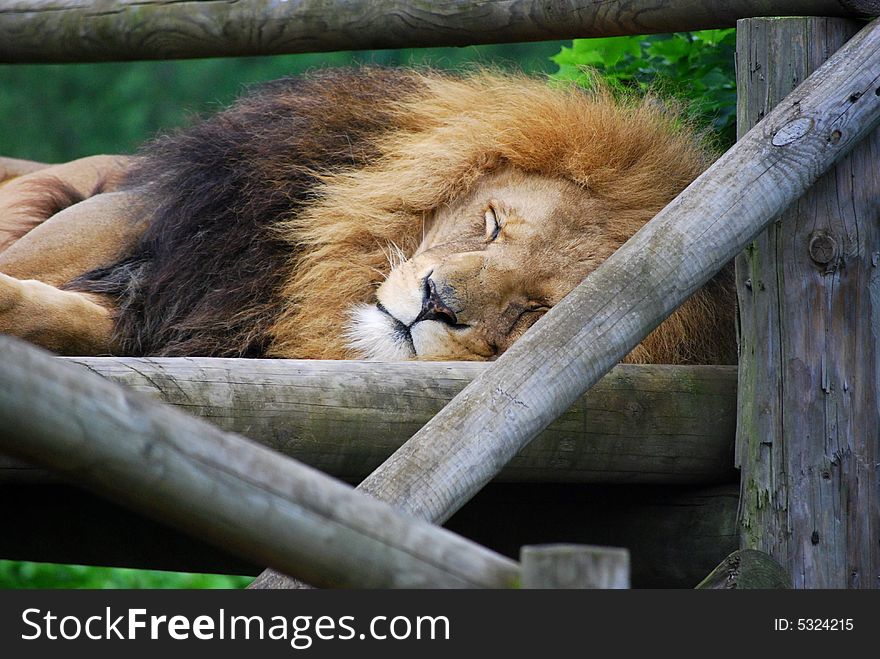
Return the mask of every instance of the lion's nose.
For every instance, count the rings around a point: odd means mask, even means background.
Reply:
[[[456,326],[458,322],[456,314],[444,303],[437,292],[435,283],[428,275],[424,281],[424,294],[422,304],[422,308],[419,314],[413,322],[413,324],[425,320],[435,320],[451,326]]]

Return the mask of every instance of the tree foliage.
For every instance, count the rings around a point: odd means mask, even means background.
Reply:
[[[245,587],[253,578],[240,576],[170,572],[163,571],[69,565],[16,561],[0,560],[0,589],[67,588],[77,589],[186,588],[219,588],[224,589]]]
[[[699,122],[715,131],[725,147],[735,140],[736,97],[734,65],[735,43],[735,29],[670,34],[573,40],[571,47],[564,47],[552,58],[559,68],[551,77],[558,80],[573,81],[589,88],[594,70],[615,90],[644,92],[650,90],[675,97],[684,101],[690,115]]]

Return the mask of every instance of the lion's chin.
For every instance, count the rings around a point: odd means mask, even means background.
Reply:
[[[382,312],[375,305],[360,304],[353,308],[350,314],[350,319],[345,331],[345,336],[348,347],[361,358],[376,361],[398,361],[412,359],[416,357],[411,338],[404,327],[387,314]]]

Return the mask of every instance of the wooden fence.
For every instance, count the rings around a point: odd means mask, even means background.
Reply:
[[[872,134],[880,121],[880,26],[842,19],[748,19],[738,23],[741,133],[739,142],[377,468],[357,488],[420,520],[443,523],[491,480],[540,433],[564,413],[648,333],[743,248],[738,277],[743,324],[737,430],[742,494],[743,547],[769,550],[798,586],[876,587],[880,568],[877,468],[878,458],[876,317],[878,246],[873,227],[878,197]],[[233,536],[240,554],[321,584],[375,585],[504,585],[521,573],[510,561],[431,527],[402,521],[391,511],[262,448],[131,395],[106,381],[11,341],[3,341],[0,386],[0,448],[62,471],[95,489],[219,541]],[[486,26],[486,41],[721,26],[767,6],[762,2],[698,3],[715,11],[715,19],[692,3],[543,3],[511,2],[452,2],[436,38],[448,45],[468,41],[466,21]],[[0,59],[32,62],[38,49],[47,59],[69,59],[49,44],[63,44],[83,59],[195,55],[243,53],[232,34],[228,45],[188,36],[189,50],[122,30],[136,3],[121,2],[106,23],[82,2],[15,2],[0,12]],[[184,11],[208,12],[194,25],[227,19],[250,35],[257,15],[266,27],[278,19],[270,13],[221,17],[218,3],[137,3],[145,25],[158,35]],[[295,36],[278,37],[281,50],[420,44],[418,21],[404,31],[388,30],[387,42],[375,42],[362,21],[355,39],[342,29],[300,47]],[[795,14],[876,15],[877,2],[802,2],[780,3]],[[427,16],[419,2],[357,4],[355,13],[335,12],[324,16],[357,21],[361,10],[378,20],[400,14]],[[447,545],[471,557],[469,571],[444,566],[441,555],[410,555],[409,539],[435,542],[438,553]],[[387,519],[391,535],[362,539],[361,514],[339,521],[331,499],[343,509]],[[29,39],[25,16],[57,36],[42,39],[40,50]],[[243,497],[233,516],[221,517],[219,500],[206,492],[229,491],[226,507]],[[363,552],[325,551],[337,531]],[[101,427],[132,439],[122,447],[102,440]],[[291,585],[271,571],[257,580],[256,585]],[[412,581],[402,583],[396,560],[405,554]],[[289,512],[270,521],[278,538],[265,534],[263,517]],[[307,26],[280,11],[281,22],[297,30]],[[87,34],[98,24],[104,37],[99,47]],[[77,26],[77,44],[58,35]],[[277,52],[266,42],[253,43],[259,52]],[[236,459],[221,460],[218,444]],[[779,220],[783,211],[804,219]],[[312,3],[298,3],[295,11],[307,11]],[[548,32],[550,23],[570,31]],[[493,33],[493,20],[506,26]]]
[[[200,358],[65,358],[132,390],[141,391],[207,420],[223,430],[238,433],[349,483],[361,482],[489,365],[469,362],[432,363],[420,362],[382,363],[296,360],[249,360]],[[497,482],[663,484],[703,484],[733,482],[737,476],[733,466],[736,404],[736,367],[620,366],[613,370],[518,455],[495,477]],[[31,483],[57,481],[50,473],[0,456],[0,482]]]
[[[263,0],[233,2],[146,0],[114,0],[108,3],[91,0],[5,0],[0,11],[0,63],[105,61],[257,55],[345,50],[464,45],[669,32],[734,26],[737,19],[762,16],[829,16],[870,17],[880,15],[880,2],[876,0],[738,0],[719,1],[679,0],[670,3],[663,0],[442,0],[302,0],[294,3]]]

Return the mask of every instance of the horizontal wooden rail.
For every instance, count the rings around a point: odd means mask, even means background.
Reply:
[[[249,0],[245,2],[182,0],[116,0],[107,3],[90,0],[4,0],[0,9],[0,63],[25,62],[71,62],[209,57],[411,47],[448,46],[669,32],[734,26],[736,19],[758,16],[795,15],[868,17],[880,14],[878,0],[709,0],[441,0],[303,0],[296,2]]]
[[[149,394],[214,423],[223,430],[239,433],[340,479],[355,483],[367,476],[489,365],[477,363],[385,363],[300,360],[264,360],[193,358],[134,359],[135,358],[68,358],[109,379]],[[619,365],[505,467],[496,480],[514,482],[703,483],[732,482],[737,478],[733,463],[736,404],[736,368],[732,366],[645,366]],[[0,456],[0,482],[43,482],[51,473]]]
[[[315,470],[239,436],[219,430],[211,424],[125,388],[13,338],[0,335],[0,449],[54,469],[81,484],[130,507],[170,523],[253,562],[269,564],[321,586],[354,587],[506,587],[517,582],[518,564],[452,533],[406,516]]]

